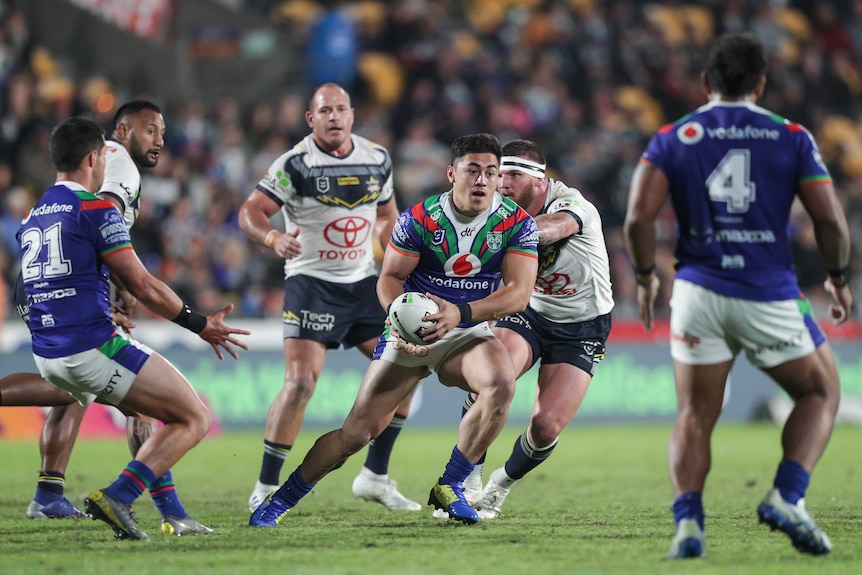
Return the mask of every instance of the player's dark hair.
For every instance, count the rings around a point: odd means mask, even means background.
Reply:
[[[50,136],[48,147],[51,160],[57,172],[74,172],[78,170],[83,159],[93,150],[100,150],[105,144],[104,133],[101,127],[91,120],[81,117],[70,117],[57,124],[53,129]]]
[[[324,88],[336,88],[342,90],[347,96],[350,103],[350,94],[343,87],[336,83],[332,82],[326,82],[315,87],[311,92],[308,99],[307,108],[308,112],[312,110],[314,105],[314,100],[319,91]]]
[[[513,140],[502,147],[502,156],[512,156],[523,157],[541,164],[546,164],[545,156],[534,142],[529,140]]]
[[[502,149],[499,141],[495,136],[485,133],[474,134],[461,136],[455,139],[450,147],[450,164],[454,166],[457,160],[467,154],[471,153],[476,154],[487,153],[494,154],[499,162],[502,155]]]
[[[143,111],[148,110],[160,114],[162,113],[161,109],[153,102],[146,100],[139,99],[127,102],[119,107],[115,115],[113,125],[115,129],[126,117],[135,115]]]
[[[709,50],[705,66],[705,71],[711,90],[731,98],[738,98],[753,92],[766,72],[767,64],[765,49],[762,43],[749,33],[734,33],[720,36],[714,42]]]

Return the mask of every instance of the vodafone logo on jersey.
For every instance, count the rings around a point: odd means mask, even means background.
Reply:
[[[472,277],[478,273],[481,269],[481,262],[475,255],[469,253],[455,255],[445,262],[444,266],[444,270],[447,276],[452,277]]]
[[[371,229],[371,223],[366,219],[361,217],[351,216],[347,216],[336,220],[327,225],[323,234],[325,239],[332,245],[343,248],[351,248],[362,245],[366,241]]]
[[[677,129],[677,135],[679,139],[683,144],[690,145],[696,144],[703,139],[705,131],[703,127],[700,123],[693,121],[684,124]]]

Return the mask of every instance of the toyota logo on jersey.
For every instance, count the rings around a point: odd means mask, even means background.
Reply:
[[[700,123],[692,121],[684,124],[677,129],[677,135],[679,139],[683,144],[692,145],[701,141],[704,135],[704,128]]]
[[[444,265],[444,270],[447,276],[452,277],[474,277],[481,269],[481,263],[479,259],[471,253],[465,254],[457,254],[446,261]]]
[[[351,216],[347,216],[336,220],[327,225],[323,234],[326,240],[331,244],[338,247],[347,248],[351,248],[362,245],[366,241],[371,229],[371,223],[366,219],[361,217]]]

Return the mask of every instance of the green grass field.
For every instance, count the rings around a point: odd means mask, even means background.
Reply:
[[[815,473],[807,499],[809,509],[832,539],[835,550],[826,558],[797,554],[784,535],[757,524],[755,508],[771,484],[778,456],[779,430],[776,426],[719,425],[714,437],[713,469],[706,490],[708,557],[702,560],[672,561],[665,557],[674,529],[669,507],[671,496],[666,470],[667,426],[572,426],[567,429],[553,457],[513,489],[500,518],[469,527],[431,518],[430,510],[401,515],[353,498],[349,486],[365,455],[361,453],[328,477],[275,529],[248,529],[245,502],[257,474],[261,453],[261,434],[234,433],[206,439],[173,470],[182,499],[192,515],[217,530],[211,537],[169,538],[158,532],[159,518],[147,494],[135,505],[140,525],[150,534],[152,542],[116,541],[105,523],[89,521],[31,521],[24,517],[40,462],[35,442],[0,441],[0,573],[67,574],[152,573],[162,575],[198,573],[481,574],[553,573],[858,574],[862,568],[862,541],[859,536],[862,428],[840,427]],[[398,442],[390,471],[404,494],[425,504],[431,484],[439,476],[455,441],[455,430],[424,430],[407,428]],[[129,458],[124,440],[79,442],[67,478],[67,496],[80,506],[86,492],[112,482]],[[506,428],[488,457],[488,471],[502,464],[520,428]],[[283,474],[290,472],[318,433],[304,430]]]

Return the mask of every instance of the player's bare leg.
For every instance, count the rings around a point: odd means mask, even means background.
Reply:
[[[783,457],[778,467],[772,488],[758,508],[758,518],[773,529],[779,529],[789,536],[794,547],[803,552],[817,555],[829,553],[832,547],[831,541],[810,516],[805,505],[805,495],[813,469],[826,447],[831,436],[840,395],[839,380],[832,350],[828,343],[824,343],[808,356],[765,370],[792,398],[795,405],[783,429],[782,438]]]
[[[677,397],[677,420],[669,442],[669,469],[674,498],[672,507],[677,527],[677,533],[672,543],[669,555],[674,558],[701,557],[706,555],[702,493],[711,464],[711,435],[721,411],[727,377],[733,364],[733,360],[711,365],[690,365],[674,360]]]
[[[45,380],[37,373],[14,373],[0,379],[0,407],[5,406],[9,407],[16,406],[38,406],[43,407],[68,405],[75,402],[74,398],[67,392]]]
[[[391,510],[402,511],[418,511],[423,508],[420,504],[405,497],[397,488],[397,482],[389,477],[388,467],[394,445],[407,419],[415,389],[414,387],[400,403],[389,423],[382,431],[371,440],[363,467],[352,483],[352,492],[355,496],[367,501],[379,503]],[[357,347],[370,360],[378,340],[375,336]]]
[[[324,344],[311,340],[295,338],[284,338],[285,375],[283,387],[273,400],[267,416],[264,440],[264,453],[258,480],[248,502],[250,510],[255,510],[268,495],[278,489],[281,469],[300,431],[307,405],[314,393],[319,376],[323,368],[327,350]]]
[[[91,493],[87,500],[87,508],[94,516],[109,523],[117,532],[133,538],[146,539],[146,534],[139,530],[131,513],[131,505],[144,490],[157,482],[176,462],[205,436],[212,423],[211,415],[184,376],[172,364],[154,352],[140,370],[134,382],[119,407],[124,411],[147,415],[161,421],[164,425],[156,430],[143,442],[136,455],[116,481],[106,488]],[[166,534],[185,534],[171,531],[176,526],[172,523],[167,523],[172,529],[165,529],[164,517],[162,528]]]
[[[472,503],[479,512],[480,519],[491,519],[499,516],[503,504],[513,486],[528,473],[548,459],[557,445],[557,439],[577,412],[591,382],[591,375],[570,363],[545,364],[539,370],[537,394],[528,428],[515,441],[510,455],[504,465],[491,473],[485,486]]]
[[[478,513],[466,502],[463,489],[463,483],[505,424],[515,387],[515,374],[506,349],[497,338],[481,338],[466,344],[447,360],[438,372],[440,381],[448,385],[454,385],[476,393],[476,400],[460,421],[458,441],[446,466],[443,474],[433,487],[429,496],[429,504],[439,511],[445,511],[450,518],[469,524],[479,521]]]
[[[71,404],[54,406],[47,413],[40,438],[41,468],[35,494],[27,509],[27,516],[34,519],[55,518],[78,518],[86,516],[79,510],[64,496],[65,484],[65,475],[74,445],[86,408],[72,399]],[[70,395],[63,390],[52,385],[48,384],[63,392],[71,399]]]
[[[388,425],[397,407],[416,386],[426,372],[425,368],[409,368],[382,361],[373,361],[367,371],[354,404],[342,427],[321,436],[307,453],[302,463],[288,478],[283,485],[255,510],[249,524],[256,527],[273,527],[311,490],[318,481],[331,471],[342,466],[347,459],[366,445]]]

